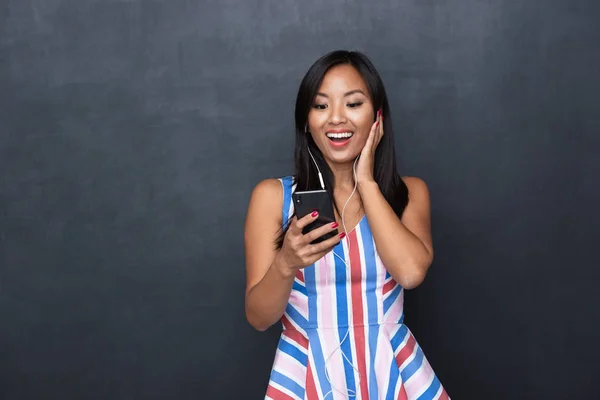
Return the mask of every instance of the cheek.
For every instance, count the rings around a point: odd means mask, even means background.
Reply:
[[[322,114],[315,113],[311,111],[308,116],[307,121],[309,127],[312,127],[312,130],[318,129],[323,125],[326,120],[326,117]]]
[[[366,112],[355,116],[354,123],[358,129],[361,135],[368,136],[369,133],[375,118],[373,112]]]

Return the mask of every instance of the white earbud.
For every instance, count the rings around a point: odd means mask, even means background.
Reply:
[[[311,158],[317,169],[318,173],[319,180],[321,185],[322,189],[325,190],[325,187],[321,172],[312,154],[309,147],[307,145],[307,149],[309,153]]]

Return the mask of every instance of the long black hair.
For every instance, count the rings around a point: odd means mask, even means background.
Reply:
[[[300,191],[321,189],[316,169],[312,162],[308,151],[309,147],[321,171],[325,186],[330,196],[333,200],[334,176],[326,161],[311,136],[306,130],[309,112],[326,73],[334,66],[344,64],[352,65],[359,73],[365,81],[371,97],[375,115],[382,108],[384,118],[383,123],[384,134],[375,151],[374,168],[374,177],[383,195],[396,214],[400,219],[408,202],[408,189],[397,171],[396,158],[392,125],[392,118],[390,114],[387,96],[382,80],[375,67],[366,55],[357,51],[335,50],[321,57],[309,68],[300,85],[297,96],[295,107],[295,124],[296,136],[294,158],[294,182],[296,186],[295,190]],[[288,221],[284,221],[286,227],[281,229],[276,241],[276,248],[280,249],[289,225]],[[333,202],[336,211],[340,214],[337,205]]]

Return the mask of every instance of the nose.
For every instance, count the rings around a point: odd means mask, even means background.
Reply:
[[[344,123],[347,121],[345,113],[344,105],[342,104],[336,104],[338,105],[333,105],[330,107],[331,113],[330,111],[329,122],[330,124],[335,125],[339,124]]]

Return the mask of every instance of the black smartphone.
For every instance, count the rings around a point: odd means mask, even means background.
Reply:
[[[302,233],[305,234],[317,228],[327,224],[335,222],[335,216],[330,196],[326,190],[313,190],[311,191],[304,191],[294,192],[292,195],[295,210],[297,218],[299,219],[313,212],[314,209],[318,210],[319,214],[318,218],[304,228]],[[338,234],[338,230],[336,229],[312,241],[311,244],[319,243],[332,237]]]

